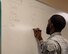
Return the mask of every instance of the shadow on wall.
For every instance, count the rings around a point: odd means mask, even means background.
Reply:
[[[68,21],[66,24],[66,27],[63,29],[62,34],[67,40],[68,38]]]

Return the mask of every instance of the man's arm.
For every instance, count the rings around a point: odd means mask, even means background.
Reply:
[[[43,54],[55,54],[55,53],[57,49],[57,43],[55,46],[55,42],[52,41],[44,42],[41,36],[41,31],[38,27],[37,29],[33,29],[35,38],[36,38],[38,44],[39,50],[40,53]]]
[[[57,42],[53,40],[50,40],[46,42],[41,42],[43,41],[39,42],[39,46],[41,50],[41,54],[61,54],[61,48],[58,42]]]
[[[61,54],[61,48],[59,44],[60,43],[55,42],[57,41],[50,40],[46,42],[42,41],[44,40],[39,41],[37,40],[38,47],[39,53],[40,54],[56,54],[54,53],[59,54]]]

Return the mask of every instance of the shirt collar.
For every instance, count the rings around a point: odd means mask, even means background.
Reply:
[[[49,39],[57,35],[61,36],[61,32],[56,32],[52,34],[51,34],[49,38],[47,39]]]

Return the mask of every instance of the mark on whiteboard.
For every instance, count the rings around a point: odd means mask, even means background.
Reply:
[[[8,18],[9,16],[9,22],[10,26],[14,26],[14,22],[20,22],[19,18],[18,17],[18,12],[19,8],[22,4],[23,0],[9,0],[11,1],[8,0],[9,7],[8,5],[9,11],[8,9],[9,13],[8,16],[9,14]]]

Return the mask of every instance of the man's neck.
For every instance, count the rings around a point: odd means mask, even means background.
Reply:
[[[50,35],[52,36],[57,35],[61,35],[61,32],[55,32]]]
[[[56,32],[52,33],[48,39],[49,39],[57,35],[60,35],[61,37],[61,32]]]

